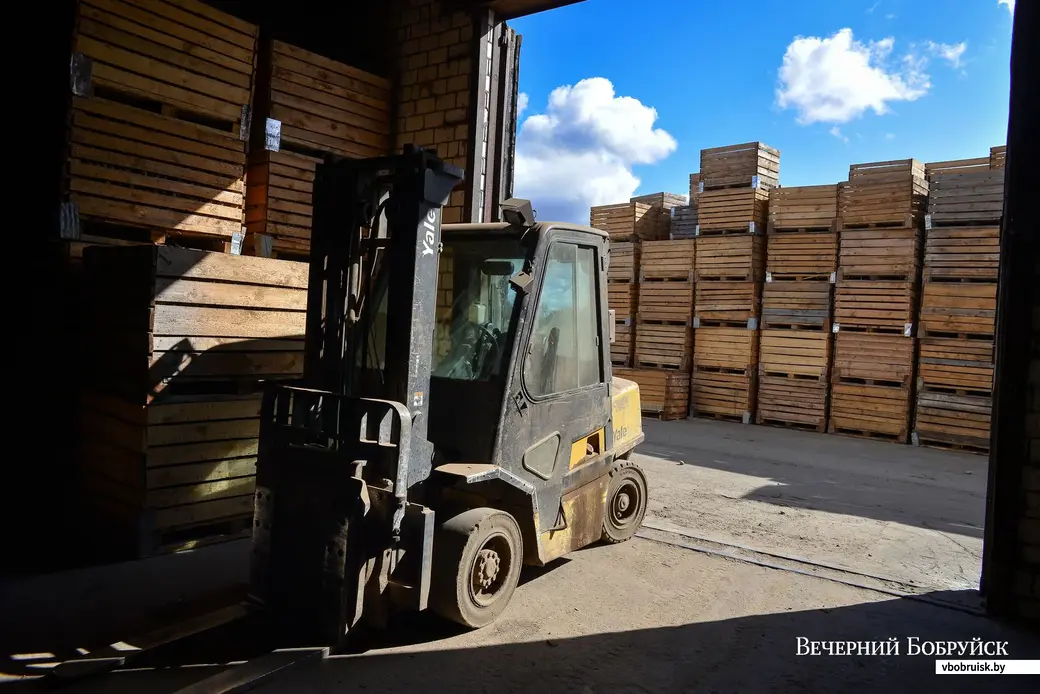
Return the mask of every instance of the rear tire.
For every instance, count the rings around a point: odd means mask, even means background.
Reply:
[[[648,498],[648,487],[645,475],[639,466],[628,460],[620,460],[615,462],[608,474],[611,478],[606,499],[601,540],[607,543],[614,544],[629,540],[638,530],[646,513]]]
[[[523,557],[523,547],[521,531],[515,519],[506,512],[490,508],[476,508],[457,515],[440,525],[435,535],[430,603],[431,609],[443,617],[470,628],[480,628],[492,623],[507,606],[518,583]]]

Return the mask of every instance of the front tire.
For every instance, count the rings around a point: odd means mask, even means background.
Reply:
[[[645,475],[639,466],[628,460],[620,460],[615,462],[609,473],[611,480],[607,495],[602,532],[602,540],[607,543],[616,544],[629,540],[638,530],[646,513],[648,498],[648,487]]]
[[[521,531],[515,519],[506,512],[490,508],[476,508],[457,515],[440,525],[434,540],[433,564],[430,606],[436,614],[470,628],[480,628],[492,623],[507,606],[518,583],[523,557],[523,547]]]

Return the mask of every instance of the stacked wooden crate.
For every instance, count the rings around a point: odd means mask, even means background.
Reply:
[[[1005,167],[1006,151],[1006,145],[1002,146],[991,147],[989,160],[991,169],[1002,169]]]
[[[688,375],[693,354],[693,339],[692,316],[694,293],[695,240],[646,241],[641,245],[639,280],[639,306],[636,319],[634,361],[638,369],[633,378],[637,383],[670,383],[659,400],[641,399],[643,411],[666,419],[686,415],[688,396]],[[678,381],[669,375],[674,372],[686,375],[684,390],[673,388]]]
[[[176,235],[178,244],[237,251],[242,242],[249,109],[252,101],[258,27],[213,9],[198,0],[180,0],[174,3],[78,0],[74,33],[71,86],[73,93],[65,177],[66,202],[62,212],[62,237],[73,239],[88,234],[161,242]]]
[[[653,214],[651,204],[638,202],[623,203],[591,207],[590,213],[590,226],[607,233],[611,242],[619,241],[626,242],[631,241],[656,240],[660,238],[660,226]]]
[[[763,291],[756,422],[822,431],[826,430],[830,367],[832,287],[837,267],[837,203],[838,189],[836,185],[776,188],[771,191],[766,256],[766,279]]]
[[[307,264],[156,246],[122,248],[91,247],[85,253],[86,312],[92,334],[85,366],[92,379],[81,400],[82,500],[106,531],[94,536],[140,556],[246,533],[251,516],[260,406],[259,388],[263,380],[299,377],[302,373]]]
[[[839,335],[835,341],[829,428],[833,432],[907,442],[912,404],[914,337],[921,240],[928,189],[924,166],[913,159],[854,165],[839,200],[839,264],[835,294],[833,331]],[[878,370],[881,363],[890,364],[890,371]]]
[[[308,254],[312,213],[312,196],[316,165],[329,155],[357,158],[385,156],[390,151],[391,84],[388,80],[280,41],[267,41],[261,47],[259,59],[255,134],[249,160],[246,218],[250,251],[258,255],[290,257]]]
[[[991,169],[988,158],[958,167],[930,167],[930,189],[919,327],[919,363],[913,443],[982,452],[988,451],[990,437],[1000,225],[1003,208],[1004,169]]]
[[[678,240],[695,238],[697,234],[698,216],[698,203],[700,195],[700,173],[691,173],[690,178],[690,192],[686,203],[672,208],[670,221],[668,238],[672,240]]]
[[[640,252],[640,244],[632,242],[610,242],[608,276],[608,308],[614,310],[615,330],[615,338],[611,346],[611,361],[615,366],[628,367],[632,365],[635,330],[635,313],[637,304],[638,276]]]
[[[670,238],[672,210],[687,206],[687,198],[683,195],[664,192],[660,192],[631,198],[631,202],[648,204],[651,206],[648,214],[655,228],[653,232],[653,238],[659,240],[665,240]]]

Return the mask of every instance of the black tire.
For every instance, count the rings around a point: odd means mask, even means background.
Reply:
[[[629,540],[638,530],[646,513],[648,497],[648,487],[645,475],[639,466],[628,460],[620,460],[615,462],[609,473],[611,478],[606,499],[601,540],[607,543],[614,544]]]
[[[490,508],[476,508],[452,517],[438,527],[434,541],[432,580],[430,599],[430,608],[443,617],[470,628],[480,628],[492,623],[507,606],[518,583],[523,557],[523,545],[521,532],[515,519],[506,512]]]

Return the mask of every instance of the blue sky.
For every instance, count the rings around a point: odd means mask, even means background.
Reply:
[[[690,173],[698,170],[700,149],[757,140],[781,150],[781,184],[790,186],[831,183],[846,179],[849,164],[914,157],[924,162],[982,156],[1006,139],[1012,0],[805,0],[790,2],[729,3],[694,0],[587,0],[581,3],[510,22],[523,36],[520,75],[523,109],[519,128],[516,194],[532,198],[540,218],[587,222],[588,205],[623,201],[632,195],[666,190],[684,194]]]

